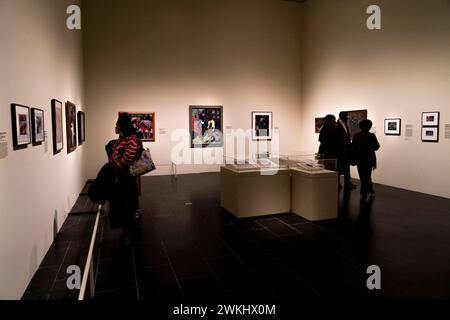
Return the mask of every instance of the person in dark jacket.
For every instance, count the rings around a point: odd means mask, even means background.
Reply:
[[[361,200],[365,201],[369,198],[373,198],[375,193],[373,187],[371,176],[372,172],[377,166],[376,156],[375,152],[380,148],[380,146],[375,134],[369,132],[372,127],[372,122],[366,119],[361,121],[359,125],[361,131],[354,136],[352,144],[354,152],[357,167],[361,183]]]
[[[351,138],[352,134],[348,125],[348,112],[339,112],[339,119],[337,122],[336,132],[337,146],[337,164],[339,175],[344,175],[344,185],[346,189],[354,189],[357,187],[351,182],[350,165]]]
[[[336,123],[336,119],[334,115],[329,114],[325,116],[323,125],[320,130],[319,139],[320,144],[319,148],[318,153],[324,159],[336,159],[337,155],[336,135],[335,132],[337,124]]]

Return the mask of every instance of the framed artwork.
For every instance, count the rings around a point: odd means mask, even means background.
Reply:
[[[263,140],[269,141],[272,140],[272,112],[252,112],[252,140],[256,141]]]
[[[438,142],[439,140],[439,131],[438,127],[422,127],[422,141],[425,142]]]
[[[219,147],[223,146],[223,106],[190,106],[189,109],[190,136],[191,142],[191,148]]]
[[[320,131],[324,123],[324,117],[316,117],[315,120],[315,133],[320,133]]]
[[[400,118],[397,118],[393,119],[385,119],[384,122],[384,131],[385,135],[401,135],[401,120]]]
[[[146,141],[155,142],[155,113],[141,112],[119,112],[119,116],[124,113],[128,113],[130,115],[132,123],[137,135],[141,141]]]
[[[439,112],[423,112],[422,115],[422,126],[439,126]]]
[[[72,152],[76,149],[77,145],[76,134],[77,136],[76,120],[77,116],[76,111],[76,106],[68,100],[66,103],[66,126],[67,148],[67,152],[68,154]]]
[[[44,141],[44,111],[40,109],[34,108],[32,108],[31,111],[32,134],[32,138],[33,144],[39,144]]]
[[[17,104],[11,104],[11,114],[13,134],[13,146],[16,147],[25,146],[31,143],[31,134],[30,115],[30,111],[29,107],[24,106]]]
[[[78,111],[77,115],[78,125],[78,144],[81,145],[85,140],[85,113],[82,111]]]
[[[52,107],[52,130],[53,144],[53,148],[54,154],[58,153],[62,150],[64,146],[63,137],[63,121],[62,123],[63,118],[62,114],[63,112],[62,103],[56,99],[52,99],[51,103]]]
[[[352,140],[354,136],[357,133],[361,131],[359,127],[360,120],[367,119],[367,110],[354,110],[352,111],[346,111],[348,114],[348,125],[350,129],[351,135]]]

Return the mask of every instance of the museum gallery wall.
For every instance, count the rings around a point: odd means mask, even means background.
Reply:
[[[64,25],[64,17],[68,4],[79,4],[78,0],[53,0],[49,1],[0,1],[0,69],[2,73],[0,80],[0,226],[0,299],[20,299],[29,282],[37,269],[53,241],[54,230],[59,230],[81,191],[88,177],[84,163],[85,149],[80,147],[70,154],[66,154],[65,102],[69,100],[75,104],[78,110],[84,110],[81,32],[70,32]],[[59,109],[59,136],[57,149],[61,151],[54,155],[53,136],[52,98],[61,101]],[[56,27],[62,23],[63,27]],[[11,105],[15,105],[14,111]]]

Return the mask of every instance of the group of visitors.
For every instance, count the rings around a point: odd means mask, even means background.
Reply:
[[[348,124],[348,116],[347,112],[340,112],[337,122],[334,115],[329,114],[324,119],[324,123],[320,131],[319,139],[320,145],[318,153],[322,159],[337,159],[337,169],[339,176],[344,175],[344,188],[353,189],[357,187],[351,182],[350,166],[356,164],[361,183],[361,200],[366,201],[374,197],[375,192],[372,185],[371,173],[377,166],[375,153],[380,147],[375,134],[371,133],[372,123],[369,119],[361,120],[359,124],[361,131],[355,134],[352,140],[352,133]],[[339,188],[342,188],[340,181]]]

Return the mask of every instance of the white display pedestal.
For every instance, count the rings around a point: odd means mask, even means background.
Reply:
[[[292,179],[291,192],[291,211],[296,214],[308,220],[313,221],[337,218],[338,210],[338,173],[334,171],[323,170],[317,171],[309,171],[296,168],[291,168]]]
[[[286,213],[290,211],[290,173],[288,168],[281,168],[277,170],[262,168],[258,169],[240,170],[236,169],[231,166],[221,166],[221,206],[238,218],[241,218]],[[261,175],[262,171],[272,171],[273,175]]]

